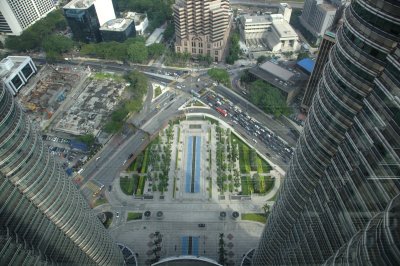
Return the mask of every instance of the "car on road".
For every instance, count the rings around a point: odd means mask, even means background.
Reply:
[[[129,153],[128,159],[131,159],[133,157],[133,153],[131,153],[130,155]]]
[[[119,216],[119,212],[116,212],[116,218],[120,217]]]

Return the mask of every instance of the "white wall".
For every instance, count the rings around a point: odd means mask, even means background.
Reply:
[[[94,4],[98,18],[101,27],[104,23],[112,19],[114,19],[116,18],[115,13],[112,2],[112,0],[96,0],[94,3]]]
[[[13,11],[12,10],[6,1],[0,1],[0,10],[3,15],[5,19],[12,31],[12,34],[8,34],[11,35],[19,35],[21,34],[23,30],[17,19],[14,15]]]

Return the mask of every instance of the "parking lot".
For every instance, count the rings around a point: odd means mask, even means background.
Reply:
[[[217,107],[227,112],[226,118],[232,125],[234,124],[241,127],[251,138],[254,143],[264,143],[269,150],[273,151],[275,155],[279,156],[284,163],[288,163],[293,153],[293,149],[291,148],[278,138],[274,133],[269,130],[256,120],[243,111],[228,100],[224,99],[222,96],[218,95],[213,92],[206,92],[201,99],[209,106],[213,109],[216,110]],[[266,151],[265,155],[268,157],[274,156]],[[218,112],[223,116],[225,115]]]

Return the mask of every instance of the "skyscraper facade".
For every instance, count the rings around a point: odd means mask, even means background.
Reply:
[[[324,35],[320,44],[318,52],[318,56],[316,61],[315,66],[312,72],[309,80],[307,84],[302,102],[301,107],[304,111],[308,111],[311,105],[313,97],[316,91],[318,84],[323,72],[323,70],[328,60],[330,51],[335,42],[335,34],[331,32],[327,31]]]
[[[17,0],[2,0],[0,3],[0,32],[9,35],[20,35],[22,32],[24,30],[33,24],[38,20],[46,16],[50,12],[55,9],[54,1],[50,0],[27,0],[23,1]]]
[[[177,0],[173,7],[174,12],[175,32],[176,36],[175,51],[179,53],[190,53],[193,57],[202,56],[209,56],[215,61],[221,61],[223,56],[229,34],[230,27],[229,4],[229,0]]]
[[[332,47],[327,65],[320,81],[302,134],[291,162],[277,200],[272,210],[258,246],[253,257],[253,265],[328,264],[334,263],[352,265],[400,265],[400,235],[398,205],[400,190],[400,59],[400,1],[382,1],[355,0],[345,9],[343,26],[336,33],[336,44]]]
[[[337,21],[337,15],[341,15],[341,8],[348,0],[305,0],[302,14],[300,17],[300,22],[313,36],[317,38],[323,35],[325,31],[330,29],[335,21]]]
[[[42,142],[41,135],[8,91],[2,86],[0,90],[0,265],[42,265],[46,264],[81,265],[124,265],[123,257],[118,247],[90,208],[80,192],[67,177],[64,171]]]

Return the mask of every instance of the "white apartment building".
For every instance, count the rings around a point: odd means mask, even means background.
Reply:
[[[55,9],[55,6],[53,0],[0,0],[0,33],[8,35],[19,35],[27,28],[33,24],[37,21],[44,17],[50,12]]]
[[[37,72],[37,68],[32,60],[29,56],[9,56],[0,61],[0,78],[4,85],[9,90],[11,94],[15,96],[20,90],[27,82],[31,76]]]
[[[271,52],[291,52],[298,51],[300,48],[298,35],[290,25],[283,14],[266,14],[264,15],[244,15],[239,18],[240,25],[239,29],[241,34],[241,37],[247,45],[251,46],[251,43],[257,42],[266,45]]]

